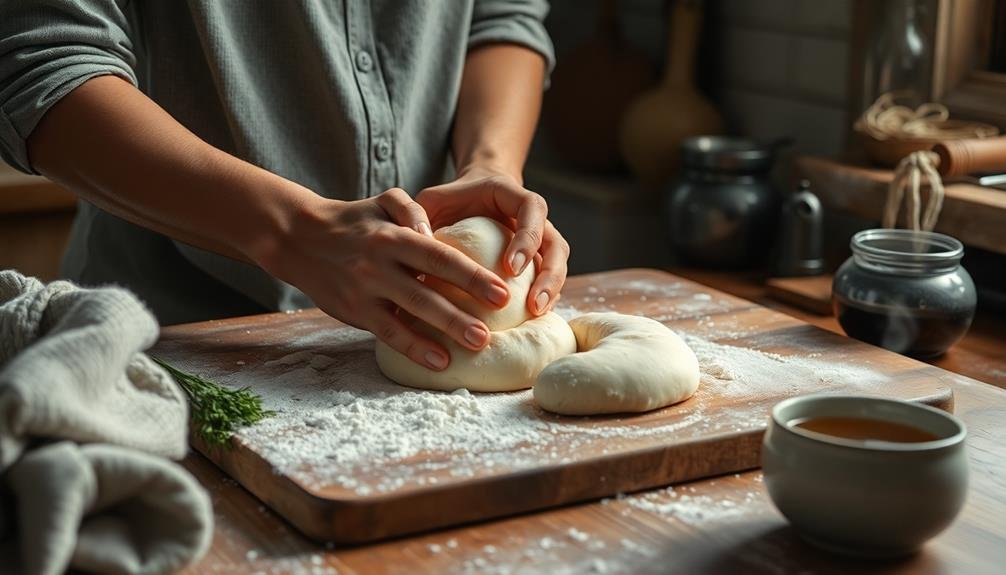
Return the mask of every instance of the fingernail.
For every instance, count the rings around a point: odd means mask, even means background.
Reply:
[[[501,306],[506,302],[508,293],[506,289],[497,285],[491,285],[487,292],[487,300],[496,305]]]
[[[441,370],[447,367],[447,358],[435,351],[429,351],[425,354],[425,358],[429,366],[437,370]]]
[[[417,226],[417,230],[422,234],[428,236],[432,236],[433,234],[431,229],[429,225],[425,222],[420,222]]]
[[[476,326],[470,326],[465,333],[465,338],[472,346],[481,347],[485,342],[488,337],[488,333],[480,327]]]
[[[522,273],[527,262],[526,256],[521,252],[517,252],[512,256],[511,263],[511,269],[514,270],[514,275],[519,275]]]
[[[544,311],[549,302],[549,295],[546,291],[542,291],[536,296],[535,301],[538,313],[540,313]]]

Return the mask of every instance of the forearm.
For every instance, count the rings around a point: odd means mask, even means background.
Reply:
[[[514,234],[502,257],[504,270],[513,276],[520,275],[532,261],[536,261],[536,276],[525,302],[527,310],[536,317],[552,309],[565,280],[569,246],[547,218],[548,206],[543,197],[523,187],[522,172],[540,110],[546,62],[542,56],[530,49],[513,45],[490,45],[468,53],[461,86],[452,143],[458,177],[454,181],[423,190],[417,198],[435,225],[445,225],[471,216],[488,216],[513,225]]]
[[[502,171],[521,182],[523,167],[540,111],[545,70],[545,60],[537,53],[520,45],[494,44],[474,49],[467,56],[461,84],[452,140],[452,148],[457,172],[462,173],[472,165]]]
[[[115,76],[102,76],[86,82],[51,108],[27,140],[32,163],[39,172],[79,194],[84,199],[113,214],[186,243],[235,258],[257,263],[278,248],[275,244],[290,224],[289,218],[300,207],[318,197],[309,190],[223,152],[198,138],[133,86]]]

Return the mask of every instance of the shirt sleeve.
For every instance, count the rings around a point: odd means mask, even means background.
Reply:
[[[475,0],[468,45],[469,49],[485,44],[496,43],[510,43],[522,45],[539,53],[545,58],[547,65],[546,84],[555,64],[554,49],[550,38],[544,26],[544,20],[549,10],[549,6],[547,0]]]
[[[29,162],[26,140],[49,108],[70,92],[91,78],[103,75],[116,75],[136,85],[135,58],[128,19],[123,7],[128,0],[0,0],[0,156],[5,162],[26,173],[37,173]]]

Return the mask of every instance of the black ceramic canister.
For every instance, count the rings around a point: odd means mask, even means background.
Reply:
[[[782,199],[769,180],[769,173],[773,164],[774,150],[771,145],[734,137],[703,136],[686,139],[681,145],[683,173],[668,191],[668,216],[672,248],[677,257],[690,265],[701,267],[736,269],[756,267],[764,264],[773,246]]]
[[[917,357],[933,357],[943,353],[967,333],[974,316],[977,302],[977,292],[971,276],[960,264],[964,252],[962,243],[949,236],[932,232],[886,229],[872,229],[859,232],[851,240],[852,255],[836,272],[833,285],[833,306],[839,322],[848,336],[904,354]]]

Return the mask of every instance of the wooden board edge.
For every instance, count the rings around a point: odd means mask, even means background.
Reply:
[[[814,297],[810,294],[791,289],[785,282],[793,278],[769,278],[765,283],[766,289],[769,296],[778,301],[790,304],[800,309],[822,316],[829,316],[833,315],[832,301],[830,295],[827,300]]]
[[[258,453],[248,448],[233,437],[226,446],[215,447],[198,440],[192,442],[193,447],[215,465],[293,526],[297,530],[310,538],[322,542],[332,540],[325,526],[329,525],[332,512],[341,505],[339,501],[317,496],[287,476],[277,473],[273,466]]]
[[[267,460],[232,439],[231,448],[211,448],[196,441],[195,448],[310,539],[344,545],[359,545],[432,530],[490,520],[690,481],[749,470],[760,466],[760,448],[765,426],[721,434],[686,444],[674,444],[583,460],[571,464],[557,465],[400,493],[383,494],[351,500],[328,498],[313,492],[286,476],[277,474]],[[953,412],[954,395],[950,388],[940,388],[932,393],[908,400]],[[576,483],[571,478],[596,477],[596,482]],[[420,509],[436,508],[440,513],[434,518]],[[484,497],[490,490],[496,497]]]
[[[761,439],[765,428],[719,435],[688,444],[670,445],[579,461],[574,463],[519,471],[510,474],[452,484],[448,486],[350,501],[333,502],[332,523],[326,531],[329,536],[321,538],[340,544],[359,545],[422,532],[491,520],[683,482],[756,468],[759,464]],[[441,514],[432,518],[419,518],[416,509],[437,508]],[[598,479],[571,489],[571,478],[584,476]],[[718,450],[719,458],[708,456],[711,449]],[[393,522],[384,523],[384,518],[395,518]],[[486,492],[492,492],[494,497],[486,497]]]

